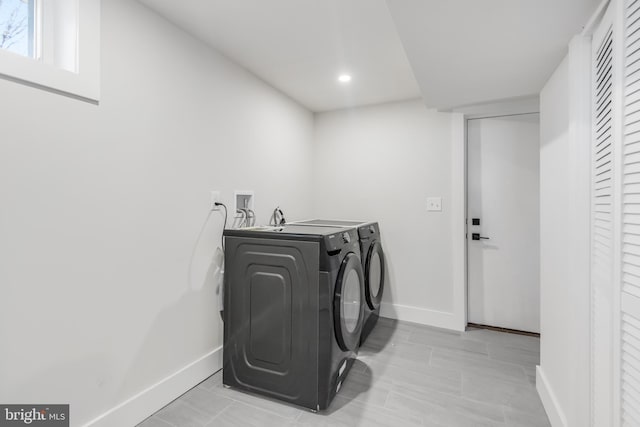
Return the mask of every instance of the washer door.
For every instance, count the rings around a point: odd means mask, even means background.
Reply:
[[[373,310],[377,309],[380,305],[383,293],[385,270],[385,261],[381,243],[376,240],[369,247],[365,264],[365,286],[366,300],[369,307]]]
[[[342,261],[335,288],[334,303],[334,321],[336,337],[339,344],[343,351],[355,351],[358,347],[363,323],[365,294],[364,289],[364,276],[360,258],[351,251]]]

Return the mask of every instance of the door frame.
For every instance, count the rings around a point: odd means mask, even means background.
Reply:
[[[453,321],[450,328],[460,331],[465,331],[467,324],[468,297],[467,288],[468,284],[466,223],[467,207],[467,120],[519,114],[539,113],[539,96],[533,96],[510,99],[491,103],[481,104],[458,108],[453,110],[451,116],[452,123],[451,172],[452,250],[453,313]]]
[[[490,113],[470,115],[465,116],[464,121],[464,131],[465,135],[464,142],[464,154],[465,158],[464,181],[465,189],[464,193],[465,197],[464,204],[464,235],[465,243],[464,245],[465,255],[464,259],[465,263],[464,269],[465,273],[464,297],[465,303],[464,311],[465,321],[464,327],[466,328],[468,324],[469,312],[469,269],[468,265],[469,259],[468,253],[469,249],[468,242],[468,220],[467,216],[468,200],[468,170],[469,166],[468,151],[468,130],[469,122],[473,120],[507,117],[512,117],[533,114],[540,114],[539,103],[537,99],[535,104],[528,103],[522,106],[519,110]]]

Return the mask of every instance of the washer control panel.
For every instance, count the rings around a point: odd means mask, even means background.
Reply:
[[[357,230],[352,229],[332,234],[327,236],[325,240],[327,249],[327,251],[332,252],[341,250],[345,246],[350,244],[353,242],[357,242],[358,238],[357,234]]]

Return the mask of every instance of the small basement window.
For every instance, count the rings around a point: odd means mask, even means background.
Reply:
[[[32,58],[34,57],[35,47],[35,0],[0,0],[0,48],[16,54]]]
[[[0,0],[0,77],[32,86],[96,102],[99,100],[100,1],[100,0]]]

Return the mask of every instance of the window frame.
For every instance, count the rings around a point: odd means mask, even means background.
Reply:
[[[67,0],[67,17],[72,26],[70,32],[67,25],[64,40],[52,40],[50,34],[39,25],[35,28],[36,36],[40,33],[41,40],[35,42],[36,51],[33,59],[0,48],[0,78],[53,92],[70,96],[95,103],[100,101],[100,0]],[[54,50],[65,48],[69,50],[65,53],[67,65],[56,64]],[[47,1],[36,0],[36,14],[41,17],[44,15],[42,7]],[[69,62],[74,62],[72,67]]]

